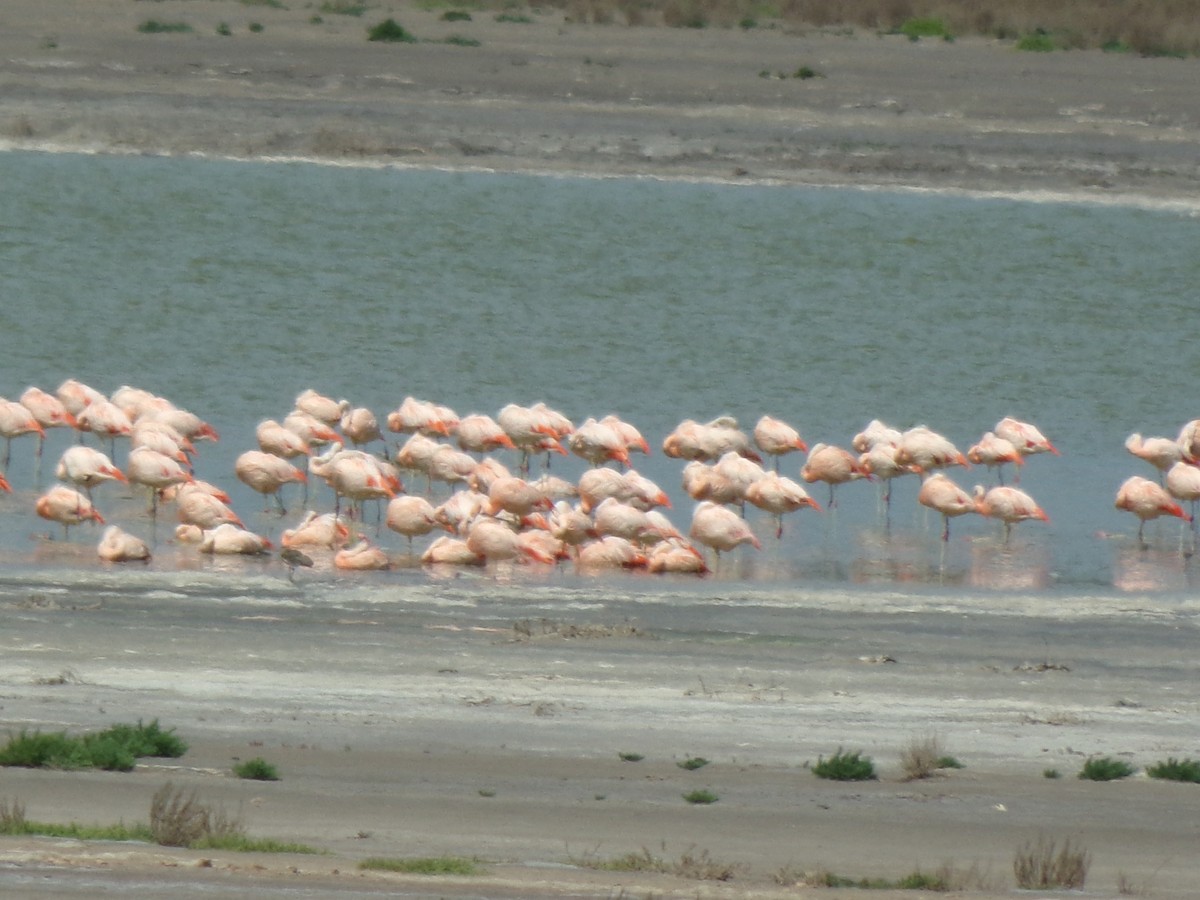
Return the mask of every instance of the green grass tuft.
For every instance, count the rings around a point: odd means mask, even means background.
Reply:
[[[619,752],[618,755],[621,760],[627,762],[640,762],[645,758],[643,754],[632,752]]]
[[[718,802],[719,798],[715,793],[704,789],[689,792],[681,796],[690,804],[697,805],[706,805]]]
[[[472,17],[470,13],[463,10],[454,9],[446,11],[439,17],[441,21],[451,22],[460,21],[464,21],[468,22],[472,21]]]
[[[277,781],[280,777],[276,767],[261,757],[257,757],[238,764],[233,767],[234,774],[243,779],[265,781]]]
[[[137,32],[148,34],[173,33],[188,33],[193,31],[192,26],[183,22],[167,23],[154,20],[145,20],[137,26]]]
[[[1127,762],[1109,757],[1092,757],[1085,762],[1079,774],[1079,779],[1098,781],[1108,781],[1121,779],[1134,774],[1135,769]]]
[[[1030,52],[1051,52],[1059,48],[1052,36],[1039,28],[1036,32],[1026,34],[1019,39],[1016,46],[1018,50]]]
[[[952,40],[952,35],[942,19],[931,17],[914,17],[906,20],[899,28],[900,33],[914,41],[924,38],[941,38],[945,40]]]
[[[677,766],[688,771],[693,771],[709,764],[709,760],[702,757],[691,757],[683,761],[677,762]]]
[[[861,752],[845,753],[840,749],[828,760],[821,757],[812,768],[813,774],[820,778],[839,781],[861,781],[878,779],[871,757],[862,757]]]
[[[48,733],[21,731],[0,749],[0,765],[31,768],[50,768],[67,770],[97,768],[109,771],[131,771],[138,757],[180,757],[187,751],[187,744],[171,731],[163,732],[155,718],[148,726],[139,721],[137,725],[117,724],[104,731],[71,738],[65,731]]]
[[[415,43],[417,38],[392,18],[389,18],[368,29],[368,41]]]
[[[480,40],[459,35],[451,35],[444,39],[443,43],[454,46],[473,47],[478,47],[482,45]]]
[[[468,876],[480,874],[482,870],[474,859],[452,857],[432,857],[405,859],[374,857],[362,860],[359,864],[359,869],[423,875],[453,875]]]
[[[1146,774],[1151,778],[1181,782],[1200,783],[1200,761],[1187,758],[1180,760],[1171,757],[1146,768]]]

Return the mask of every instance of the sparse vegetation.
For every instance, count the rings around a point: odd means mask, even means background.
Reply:
[[[506,12],[495,15],[495,21],[499,23],[531,24],[534,20],[527,15],[516,13]]]
[[[77,823],[59,824],[38,822],[27,819],[24,805],[18,801],[0,800],[0,835],[40,835],[78,840],[136,841],[197,849],[218,849],[241,852],[280,853],[317,853],[315,849],[306,845],[247,836],[238,820],[227,817],[224,812],[199,802],[193,793],[185,796],[168,782],[153,795],[150,812],[151,824],[81,825]]]
[[[717,802],[720,798],[714,793],[705,789],[699,789],[683,794],[683,798],[690,804],[697,805],[707,805]]]
[[[220,22],[216,28],[216,33],[221,36],[232,36],[232,31],[227,22]]]
[[[240,763],[233,767],[234,774],[243,779],[265,781],[277,781],[280,777],[276,767],[261,757],[257,757]]]
[[[710,761],[702,757],[690,757],[682,761],[676,763],[678,767],[690,771],[694,771],[707,765]]]
[[[248,30],[252,33],[260,33],[264,31],[264,27],[261,23],[257,22],[253,22],[248,25]]]
[[[472,17],[470,13],[463,10],[454,9],[445,11],[440,17],[440,20],[448,22],[464,21],[468,22],[472,21]]]
[[[847,753],[840,749],[827,760],[823,757],[819,757],[818,761],[812,768],[813,774],[820,778],[839,781],[860,781],[877,779],[877,775],[871,758],[862,756],[860,751]]]
[[[359,869],[423,875],[451,875],[468,876],[480,874],[482,870],[475,860],[462,857],[425,857],[408,859],[373,857],[362,860],[359,864]]]
[[[131,771],[137,759],[144,757],[162,757],[177,758],[186,752],[188,745],[171,730],[163,732],[156,718],[148,726],[139,721],[137,725],[117,724],[101,732],[71,738],[64,732],[21,731],[0,750],[0,766],[67,769],[96,768],[112,771]]]
[[[1018,887],[1024,889],[1053,888],[1080,888],[1084,886],[1091,859],[1089,852],[1082,848],[1073,847],[1068,838],[1059,850],[1054,840],[1039,834],[1038,839],[1028,842],[1019,849],[1014,858],[1014,873]]]
[[[444,39],[443,43],[454,46],[473,47],[481,46],[481,42],[477,39],[467,37],[459,35],[451,35]]]
[[[621,760],[627,762],[640,762],[645,758],[643,754],[632,752],[619,752],[618,755]]]
[[[901,752],[900,759],[905,775],[905,780],[915,780],[931,778],[941,767],[940,762],[944,759],[952,759],[944,756],[940,739],[935,735],[927,735],[922,737],[913,737]]]
[[[1151,778],[1181,782],[1200,783],[1200,761],[1189,758],[1177,760],[1173,757],[1166,759],[1146,768],[1146,774]]]
[[[1044,31],[1040,30],[1023,35],[1018,41],[1016,46],[1018,50],[1032,52],[1050,52],[1056,50],[1058,46],[1053,37]]]
[[[1128,762],[1110,757],[1091,757],[1084,764],[1078,776],[1081,779],[1097,781],[1109,781],[1124,778],[1134,774],[1135,770]]]
[[[1055,768],[1048,768],[1043,771],[1043,777],[1047,779],[1060,779],[1062,776],[1060,771]]]
[[[653,854],[645,847],[640,851],[609,858],[599,858],[587,853],[582,857],[570,856],[570,861],[577,866],[604,871],[627,872],[651,872],[669,874],[686,879],[729,882],[743,869],[742,865],[714,860],[707,850],[696,851],[694,847],[684,852],[677,860],[669,860]]]
[[[391,17],[368,29],[368,41],[415,43],[418,39]]]
[[[193,29],[189,24],[182,22],[178,22],[168,23],[155,20],[145,20],[137,26],[137,32],[148,34],[173,33],[190,33]]]
[[[849,888],[883,890],[923,890],[937,892],[981,890],[1000,890],[998,881],[976,865],[963,869],[947,864],[932,872],[918,870],[896,879],[877,877],[850,877],[824,870],[805,871],[786,868],[774,874],[773,879],[776,883],[784,886]]]
[[[360,17],[368,10],[368,5],[354,0],[325,0],[318,9],[320,13]]]
[[[908,18],[900,25],[899,32],[914,41],[924,38],[939,38],[952,41],[953,37],[942,19],[933,17]]]

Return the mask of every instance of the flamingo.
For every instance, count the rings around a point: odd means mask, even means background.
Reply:
[[[1194,419],[1184,424],[1181,428],[1177,441],[1185,460],[1193,462],[1200,460],[1200,419]]]
[[[487,560],[469,548],[466,541],[461,539],[443,535],[431,543],[421,556],[422,564],[433,565],[441,564],[465,566],[483,566]]]
[[[60,427],[77,427],[75,418],[57,397],[39,388],[30,386],[21,395],[18,401],[29,410],[44,429]],[[39,437],[36,455],[39,460],[43,451],[44,435]]]
[[[753,439],[756,446],[763,452],[774,458],[775,471],[779,472],[781,456],[796,451],[807,452],[808,446],[803,440],[797,430],[783,421],[764,414],[756,424],[753,431]]]
[[[881,445],[885,445],[894,448],[898,447],[902,438],[902,433],[898,430],[887,425],[877,419],[872,419],[865,427],[863,431],[856,434],[852,440],[852,446],[855,451],[861,454],[867,453],[873,448]]]
[[[613,414],[608,414],[600,420],[600,424],[613,428],[619,434],[625,445],[627,452],[639,452],[649,456],[651,451],[648,442],[636,427]]]
[[[896,459],[898,446],[886,441],[879,441],[873,444],[867,445],[867,449],[861,452],[859,463],[862,469],[869,475],[880,479],[884,485],[883,498],[885,509],[885,521],[890,524],[890,504],[893,480],[906,475],[919,474],[919,468],[911,464],[902,464]],[[861,444],[856,437],[856,445]]]
[[[1034,519],[1049,523],[1048,516],[1028,494],[1014,487],[998,486],[987,490],[981,485],[976,485],[974,491],[975,508],[981,515],[1001,520],[1005,527],[1005,542],[1008,543],[1013,525],[1019,522]]]
[[[344,414],[350,410],[350,402],[345,400],[336,401],[310,388],[301,392],[294,400],[294,408],[310,415],[329,426],[334,426],[341,421]]]
[[[1138,539],[1140,544],[1145,545],[1143,534],[1145,522],[1166,515],[1175,516],[1191,523],[1192,519],[1172,498],[1166,489],[1154,482],[1139,476],[1132,476],[1122,483],[1116,495],[1115,508],[1134,513],[1139,519]]]
[[[653,481],[635,470],[631,469],[624,473],[625,492],[629,494],[627,501],[643,509],[648,510],[658,507],[671,508],[671,502],[667,494]]]
[[[293,410],[283,419],[282,426],[296,435],[308,446],[324,446],[332,444],[344,445],[344,438],[324,422],[301,410]]]
[[[833,508],[835,504],[834,491],[837,485],[863,478],[871,480],[872,476],[863,467],[857,458],[847,450],[836,446],[819,443],[811,448],[807,460],[800,473],[803,480],[810,484],[821,480],[829,485],[829,507]]]
[[[205,531],[227,522],[243,527],[243,522],[227,504],[203,489],[184,483],[175,493],[175,503],[179,520],[185,524],[193,524]]]
[[[1200,468],[1196,464],[1180,461],[1171,467],[1166,476],[1165,487],[1168,493],[1175,499],[1188,501],[1191,506],[1191,513],[1193,525],[1195,524],[1196,503],[1200,498]]]
[[[55,477],[62,481],[84,488],[90,500],[92,488],[107,481],[118,481],[127,484],[127,478],[102,451],[83,445],[73,445],[64,451],[56,467]]]
[[[482,454],[502,449],[516,449],[515,444],[494,419],[484,414],[472,414],[462,418],[455,433],[455,439],[461,450]]]
[[[1007,463],[1011,463],[1016,466],[1021,466],[1024,462],[1023,456],[1009,440],[999,437],[994,432],[990,431],[984,434],[978,443],[969,448],[967,452],[967,457],[970,462],[977,465],[981,464],[989,469],[996,468],[1000,485],[1004,485],[1003,466]]]
[[[235,461],[234,469],[237,479],[265,497],[274,496],[280,515],[287,513],[280,494],[283,485],[294,482],[303,483],[307,481],[307,474],[281,457],[256,450],[248,450],[241,454]]]
[[[997,436],[1010,441],[1021,454],[1028,455],[1049,452],[1055,455],[1060,455],[1058,449],[1032,424],[1020,421],[1011,417],[1006,417],[999,421],[993,430]]]
[[[903,433],[895,455],[896,462],[902,465],[915,466],[924,474],[937,469],[958,465],[969,468],[970,464],[964,455],[944,436],[924,426],[916,426]]]
[[[809,497],[803,487],[791,479],[781,476],[778,472],[773,471],[766,473],[759,479],[748,486],[745,492],[745,500],[774,516],[777,524],[776,533],[777,540],[783,536],[783,514],[797,511],[806,507],[821,511],[820,505]]]
[[[481,514],[487,506],[489,501],[487,495],[473,490],[459,490],[435,509],[435,516],[439,525],[449,531],[460,534],[464,534],[471,521]]]
[[[156,517],[159,492],[168,487],[178,484],[195,481],[194,476],[173,459],[148,447],[139,447],[131,451],[128,458],[126,476],[130,484],[138,484],[149,488],[151,493],[151,517]]]
[[[411,556],[413,537],[427,535],[438,525],[435,508],[424,497],[405,495],[391,499],[386,509],[385,524],[390,530],[407,537]]]
[[[459,423],[459,418],[454,411],[446,407],[407,396],[396,410],[388,414],[386,421],[389,431],[400,433],[420,433],[430,437],[449,436],[453,434]]]
[[[1155,437],[1145,438],[1139,433],[1129,434],[1124,446],[1131,454],[1145,461],[1158,470],[1161,484],[1162,474],[1184,459],[1184,451],[1179,442],[1165,437]]]
[[[306,455],[311,455],[312,451],[308,441],[293,430],[286,428],[280,423],[271,419],[260,421],[256,428],[256,439],[260,450],[286,459],[290,459]]]
[[[685,574],[707,575],[709,569],[701,552],[688,542],[676,540],[669,540],[656,545],[649,554],[647,565],[648,571],[654,573]]]
[[[76,427],[82,432],[91,432],[102,438],[107,438],[110,446],[110,456],[114,453],[116,437],[129,437],[133,429],[133,423],[121,408],[104,398],[99,398],[90,403],[76,415]]]
[[[611,535],[624,538],[634,543],[641,544],[650,543],[662,538],[657,527],[648,517],[646,512],[610,496],[601,502],[595,510],[593,518],[595,532],[601,536]]]
[[[149,447],[185,465],[190,465],[190,454],[195,454],[195,446],[189,439],[168,423],[159,421],[149,421],[143,418],[135,422],[130,438],[130,449],[142,446]]]
[[[5,438],[5,448],[2,467],[7,471],[10,461],[12,438],[35,433],[39,436],[39,449],[45,437],[45,429],[32,412],[20,402],[0,398],[0,434]]]
[[[38,516],[44,519],[57,522],[63,526],[65,540],[69,534],[69,527],[89,520],[104,525],[104,519],[86,496],[74,489],[61,485],[55,485],[36,500],[35,509]]]
[[[106,562],[147,561],[151,558],[150,548],[144,541],[115,525],[109,525],[103,533],[97,549],[99,557]]]
[[[551,501],[530,483],[518,477],[512,476],[505,478],[499,478],[492,482],[487,495],[488,500],[485,511],[493,517],[503,510],[519,517],[527,516],[535,510],[542,509],[549,510],[552,506]]]
[[[576,564],[581,570],[590,571],[619,568],[631,569],[645,567],[648,562],[646,555],[635,544],[621,537],[609,536],[590,541],[580,547],[576,559]]]
[[[384,440],[377,418],[371,410],[365,407],[348,408],[341,417],[340,426],[343,433],[357,449],[377,440]]]
[[[77,417],[82,410],[96,401],[106,399],[101,392],[85,384],[74,379],[66,379],[56,390],[56,396],[70,414]]]
[[[555,503],[548,521],[549,531],[553,536],[569,546],[578,548],[588,540],[599,536],[591,516],[564,500]]]
[[[390,568],[390,561],[385,551],[361,536],[357,542],[341,549],[335,553],[333,563],[335,568],[342,570],[366,571],[371,570],[384,570]]]
[[[588,462],[593,466],[599,466],[609,460],[614,460],[625,466],[629,465],[628,449],[625,440],[616,428],[602,423],[593,418],[587,418],[569,437],[567,446],[572,453]]]
[[[743,544],[748,544],[757,549],[761,549],[761,544],[744,520],[728,508],[709,501],[702,501],[695,508],[689,533],[692,539],[713,549],[719,559],[721,551],[730,551]]]
[[[324,547],[335,548],[344,546],[350,536],[350,530],[343,519],[333,513],[320,514],[310,509],[295,528],[284,530],[281,537],[281,543],[284,548],[293,549],[304,547]]]
[[[200,552],[208,554],[227,555],[264,555],[274,546],[270,540],[231,523],[223,523],[211,530],[204,532],[199,547]]]
[[[469,550],[485,559],[488,563],[505,561],[523,558],[530,558],[542,562],[554,562],[554,556],[547,558],[544,552],[535,546],[522,543],[518,537],[517,532],[499,520],[485,516],[477,519],[471,524],[467,532],[466,543]]]
[[[918,502],[922,505],[937,511],[943,516],[944,526],[942,537],[943,542],[948,542],[950,531],[950,518],[979,512],[975,500],[947,476],[942,473],[935,473],[924,481],[918,494]]]
[[[164,406],[147,410],[140,416],[137,421],[147,421],[166,422],[185,437],[191,440],[206,440],[214,442],[219,442],[219,435],[215,428],[195,414],[187,410],[179,408],[168,403]]]
[[[489,490],[492,482],[499,478],[513,476],[506,466],[494,457],[485,457],[470,469],[466,482],[471,489],[485,493]],[[554,490],[554,486],[540,479],[534,484],[542,494],[549,496],[548,490]]]

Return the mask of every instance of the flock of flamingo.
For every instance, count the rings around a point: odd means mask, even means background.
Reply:
[[[671,507],[667,493],[632,467],[631,454],[652,452],[637,428],[612,415],[578,424],[543,404],[506,406],[496,415],[458,415],[446,407],[408,397],[383,420],[387,432],[400,436],[393,453],[378,419],[370,410],[305,389],[283,420],[264,420],[256,427],[257,448],[244,451],[235,462],[236,477],[286,514],[281,492],[287,484],[300,485],[307,505],[309,476],[323,480],[333,491],[332,511],[309,510],[279,537],[280,556],[289,569],[313,565],[312,555],[328,554],[335,569],[387,569],[393,560],[367,533],[364,502],[386,502],[382,523],[409,542],[439,532],[420,553],[422,563],[473,566],[510,561],[548,564],[571,559],[582,569],[645,568],[652,572],[707,573],[707,549],[716,556],[744,545],[762,547],[745,518],[746,503],[772,514],[781,536],[784,515],[821,507],[799,482],[778,474],[782,456],[805,452],[801,481],[828,485],[828,505],[836,505],[836,486],[861,479],[882,481],[889,516],[892,479],[913,474],[922,480],[917,500],[943,516],[942,540],[949,540],[951,518],[974,513],[1003,522],[1006,542],[1014,524],[1049,518],[1028,493],[1004,483],[1004,466],[1021,467],[1031,455],[1059,452],[1035,426],[1006,417],[963,454],[948,439],[921,425],[902,432],[875,420],[852,439],[851,449],[820,443],[809,448],[794,427],[764,415],[748,435],[728,416],[704,424],[686,419],[664,439],[663,454],[684,461],[681,486],[697,503],[686,535],[662,511]],[[8,472],[13,439],[35,434],[39,462],[47,429],[74,428],[80,437],[64,451],[55,468],[57,483],[36,498],[35,513],[65,529],[88,522],[106,525],[96,549],[102,561],[149,560],[153,550],[144,540],[101,516],[92,491],[112,481],[145,489],[152,518],[168,505],[179,520],[174,539],[210,554],[268,554],[274,541],[245,528],[226,491],[195,477],[196,442],[218,440],[216,431],[196,415],[142,389],[123,386],[109,396],[70,378],[53,393],[31,386],[15,401],[0,399],[0,434],[5,438],[4,471]],[[1178,502],[1200,500],[1200,419],[1184,425],[1177,439],[1129,436],[1127,450],[1160,470],[1159,482],[1135,475],[1120,485],[1114,505],[1139,517],[1139,542],[1145,521],[1166,515],[1193,521]],[[592,466],[574,483],[548,474],[530,478],[530,460],[551,453],[576,455]],[[944,470],[976,464],[996,471],[998,485],[966,492]],[[405,492],[400,473],[427,479],[427,494]],[[452,492],[437,506],[430,499],[435,481]],[[123,469],[114,463],[117,440],[129,442]],[[381,441],[379,454],[362,449]],[[0,474],[0,490],[12,490]],[[89,432],[99,447],[84,443]]]

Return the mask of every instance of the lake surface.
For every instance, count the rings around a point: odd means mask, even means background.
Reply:
[[[123,383],[143,387],[199,414],[221,431],[221,442],[201,445],[195,473],[229,490],[247,525],[274,538],[295,519],[262,514],[262,500],[234,479],[233,459],[253,445],[256,422],[284,416],[305,387],[372,408],[381,419],[408,394],[448,405],[462,415],[542,400],[575,420],[614,412],[641,428],[655,452],[636,466],[673,495],[672,521],[686,532],[693,506],[679,486],[680,462],[662,457],[661,439],[683,419],[734,415],[747,430],[765,412],[795,424],[807,441],[846,444],[873,417],[903,429],[924,422],[965,449],[1006,414],[1035,422],[1063,454],[1030,458],[1021,480],[1052,521],[1020,525],[1008,547],[997,524],[974,517],[956,520],[950,546],[942,546],[940,518],[916,505],[916,479],[896,482],[890,528],[884,529],[878,487],[861,481],[841,489],[836,510],[790,517],[778,542],[769,519],[751,514],[765,548],[740,551],[705,581],[634,576],[582,579],[569,567],[511,574],[517,586],[612,606],[692,601],[698,610],[733,594],[762,609],[801,603],[902,603],[999,611],[1125,608],[1131,591],[1143,610],[1194,615],[1197,579],[1185,526],[1176,519],[1147,526],[1148,550],[1135,547],[1136,520],[1112,507],[1117,486],[1129,475],[1154,473],[1122,447],[1129,432],[1170,435],[1200,413],[1193,396],[1200,349],[1194,333],[1200,218],[1186,212],[915,193],[332,167],[312,164],[1,153],[0,260],[5,275],[0,316],[0,395],[15,399],[28,384],[51,390],[73,376],[109,394]],[[94,558],[94,533],[77,528],[67,543],[31,510],[70,434],[52,433],[39,467],[31,438],[15,440],[8,474],[16,493],[0,497],[0,554],[16,581],[142,578],[141,570],[108,570]],[[141,502],[110,486],[97,490],[97,505],[109,519],[158,542],[150,573],[176,584],[231,575],[271,593],[288,584],[279,562],[209,562],[169,543],[169,525],[152,526]],[[436,595],[442,582],[416,567],[351,578],[311,575],[313,591],[355,591],[371,604],[401,588]],[[492,576],[472,573],[452,589],[488,592]],[[556,457],[552,472],[577,478],[584,464]],[[953,475],[966,488],[992,477],[978,469]],[[384,530],[379,542],[402,555],[405,540]],[[782,471],[797,480],[801,459],[793,456]]]

